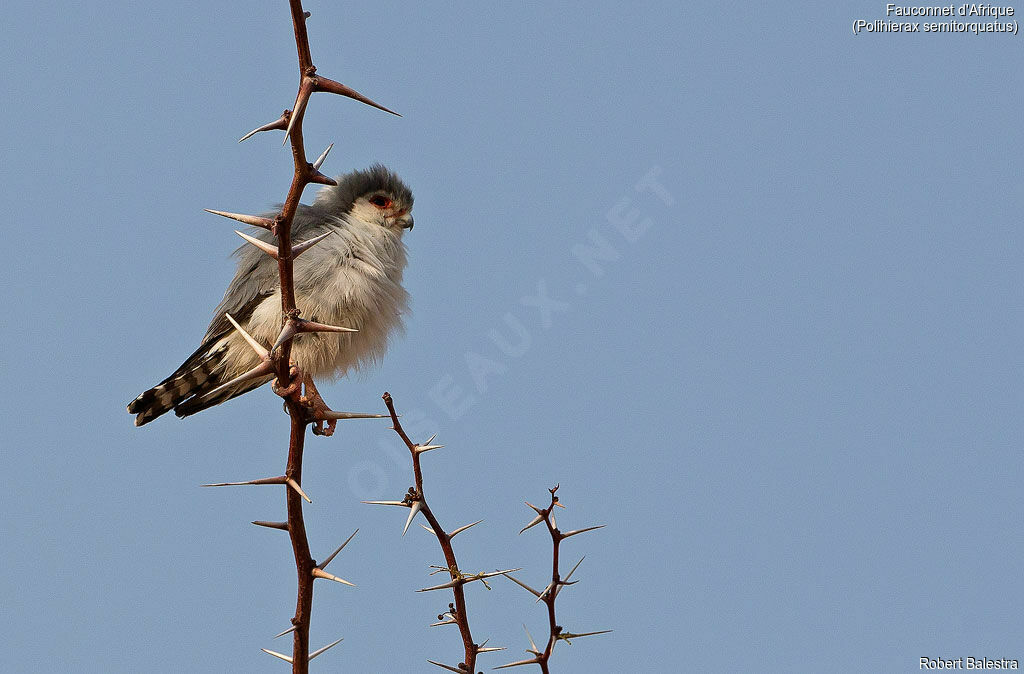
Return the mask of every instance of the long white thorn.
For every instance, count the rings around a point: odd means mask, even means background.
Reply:
[[[374,414],[333,411],[327,411],[322,415],[325,420],[338,420],[361,419],[389,418],[389,415]]]
[[[206,212],[231,219],[250,225],[263,228],[268,230],[274,225],[274,220],[266,217],[249,215],[210,209],[204,209]]]
[[[252,130],[239,139],[238,143],[244,142],[244,141],[253,136],[261,130],[260,127]]]
[[[312,571],[313,577],[320,578],[333,581],[353,587],[356,587],[355,584],[327,572],[316,566]]]
[[[341,545],[322,562],[316,568],[325,569],[328,565],[353,538],[358,532],[357,528]]]
[[[215,395],[242,382],[273,374],[273,367],[269,360],[265,360],[250,370],[221,385],[200,397],[204,399],[215,397]]]
[[[507,573],[503,575],[525,589],[531,593],[536,597],[539,597],[541,593],[530,586],[521,581]]]
[[[584,555],[574,566],[562,581],[568,581],[573,574],[585,559]]]
[[[358,329],[329,325],[312,321],[303,320],[299,323],[298,327],[301,332],[358,332]]]
[[[540,655],[536,645],[530,633],[525,624],[523,624],[524,631],[525,631],[527,636],[530,643],[531,648],[529,652],[533,653],[536,655]]]
[[[288,478],[287,481],[288,486],[295,490],[297,494],[309,503],[312,503],[311,499],[309,498],[301,488],[301,486],[292,478]]]
[[[274,485],[285,484],[287,478],[283,476],[277,476],[277,477],[254,479],[256,480],[229,482],[203,484],[199,486],[206,487],[240,486],[253,485]]]
[[[246,241],[277,260],[278,257],[278,247],[271,244],[246,234],[238,230],[234,230],[237,235],[238,235]]]
[[[446,670],[454,672],[458,674],[465,674],[466,670],[464,669],[459,669],[442,663],[427,659],[427,662]]]
[[[293,632],[299,627],[295,625],[294,625],[289,628],[281,632],[274,637],[275,639],[285,635],[286,634]]]
[[[543,516],[544,510],[528,502],[523,501],[525,504],[532,509],[539,515]]]
[[[477,573],[477,577],[482,578],[488,578],[509,573],[518,571],[522,569],[522,567],[515,568],[506,570],[498,570],[493,572],[489,572],[478,574]]]
[[[478,521],[465,525],[454,530],[448,534],[448,539],[454,538],[458,534],[468,529],[473,526],[482,522],[484,520],[478,520]]]
[[[274,651],[263,648],[262,651],[270,655],[290,663],[294,662],[291,657]]]
[[[262,358],[267,358],[270,352],[246,331],[240,325],[229,313],[225,313],[225,315],[229,321],[241,334],[255,352]]]
[[[494,652],[498,651],[507,650],[507,647],[486,647],[480,646],[482,647],[476,649],[477,654],[482,653]]]
[[[304,76],[300,85],[296,100],[291,112],[282,145],[286,144],[290,138],[293,128],[296,123],[302,116],[311,94],[313,87],[312,81],[308,77]]]
[[[446,583],[417,590],[417,592],[425,592],[443,589],[453,588],[457,585],[462,584],[468,581],[460,577],[461,578],[456,578]]]
[[[521,534],[527,530],[538,524],[544,520],[543,516],[538,514],[530,523],[520,530],[519,534]]]
[[[311,660],[331,648],[335,646],[343,640],[342,638],[315,651],[308,656],[308,660]]]
[[[260,132],[272,130],[284,130],[286,127],[284,119],[284,115],[276,120],[256,128],[244,135],[238,142],[240,143]]]
[[[333,147],[334,143],[331,143],[312,164],[314,169],[319,170],[322,165]]]
[[[334,233],[333,231],[329,231],[320,235],[296,244],[292,248],[291,256],[294,260],[297,257]]]
[[[566,632],[558,635],[557,639],[563,640],[570,644],[572,639],[574,639],[588,636],[604,634],[612,632],[614,630],[602,630],[583,633],[570,633]]]
[[[539,657],[519,661],[495,667],[494,669],[502,669],[525,665],[536,664],[540,662]]]
[[[577,569],[585,558],[585,556],[580,559],[563,579],[561,579],[559,586],[555,591],[556,598],[561,591],[563,586],[569,585],[575,583],[570,583],[569,580],[573,574]]]
[[[561,539],[563,539],[579,534],[591,531],[602,528],[607,525],[599,525],[575,530],[565,533],[561,533]]]
[[[417,500],[412,505],[407,520],[403,529],[402,535],[404,536],[408,529],[410,524],[413,520],[418,512],[419,513],[422,507],[422,502]]]
[[[279,336],[271,348],[271,351],[275,351],[286,342],[294,337],[299,332],[294,321],[288,320],[283,327]]]

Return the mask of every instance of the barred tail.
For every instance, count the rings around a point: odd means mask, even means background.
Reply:
[[[259,387],[273,379],[273,374],[266,377],[242,382],[236,385],[228,387],[212,395],[215,386],[209,386],[203,391],[175,406],[174,411],[179,418],[191,415],[221,403]]]
[[[141,426],[175,408],[191,397],[204,395],[220,385],[223,372],[223,362],[226,345],[222,344],[216,345],[205,344],[191,356],[174,373],[154,387],[141,394],[127,406],[128,412],[136,415],[135,426]],[[206,405],[193,411],[198,411],[210,405]]]

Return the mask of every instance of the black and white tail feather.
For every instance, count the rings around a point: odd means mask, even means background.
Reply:
[[[226,344],[215,347],[204,343],[182,366],[162,382],[142,394],[128,405],[128,411],[136,415],[135,425],[140,426],[172,410],[180,417],[188,416],[258,387],[267,382],[270,378],[252,380],[233,388],[221,390],[214,398],[207,395],[217,389],[225,378],[222,374]]]
[[[308,375],[333,378],[382,356],[389,335],[401,329],[401,318],[407,307],[407,294],[401,285],[406,256],[402,233],[412,227],[412,192],[395,174],[379,164],[338,178],[338,186],[322,188],[312,205],[300,205],[292,227],[292,239],[297,243],[330,231],[337,236],[330,236],[294,261],[296,302],[303,318],[359,330],[353,333],[302,333],[293,340],[292,358]],[[270,381],[273,377],[245,381],[231,387],[221,387],[258,364],[258,358],[225,317],[228,312],[251,336],[270,347],[281,328],[281,304],[277,263],[248,243],[237,250],[238,268],[199,348],[171,375],[127,405],[138,427],[172,410],[180,417],[188,416],[252,390]],[[262,230],[251,234],[265,241],[274,242],[270,233]]]

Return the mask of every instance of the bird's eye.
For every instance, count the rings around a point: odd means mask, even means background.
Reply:
[[[392,200],[384,196],[380,195],[376,195],[369,199],[370,203],[374,205],[379,208],[384,209],[389,208],[392,204]]]

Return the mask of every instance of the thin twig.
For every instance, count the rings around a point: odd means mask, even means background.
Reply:
[[[605,525],[589,527],[563,533],[558,528],[553,512],[556,506],[564,508],[556,494],[559,484],[550,489],[550,501],[548,506],[543,509],[526,502],[537,515],[519,532],[521,533],[544,521],[552,541],[552,573],[550,583],[542,590],[538,591],[507,573],[502,574],[531,593],[546,605],[549,628],[549,638],[543,651],[538,649],[527,631],[531,647],[526,651],[534,657],[494,668],[502,669],[533,664],[537,664],[543,674],[549,674],[549,661],[557,640],[563,640],[569,643],[571,639],[606,633],[612,630],[605,630],[573,634],[565,631],[556,620],[556,600],[562,588],[577,582],[569,580],[583,560],[581,559],[563,579],[560,575],[559,567],[560,545],[564,539],[589,531],[601,528]]]
[[[431,589],[441,589],[446,586],[450,586],[454,596],[454,602],[448,606],[450,610],[438,617],[444,625],[453,622],[458,625],[464,646],[464,660],[453,671],[473,672],[477,656],[481,649],[473,640],[470,628],[465,599],[464,586],[474,576],[464,576],[459,568],[452,544],[452,538],[464,527],[449,534],[440,524],[427,503],[424,491],[420,458],[422,454],[436,447],[429,442],[419,445],[411,440],[404,430],[397,415],[391,395],[385,392],[383,398],[391,417],[393,428],[408,448],[412,458],[415,486],[409,490],[406,499],[410,508],[418,508],[430,525],[430,529],[436,537],[444,555],[451,582]],[[435,663],[448,669],[452,668]]]

